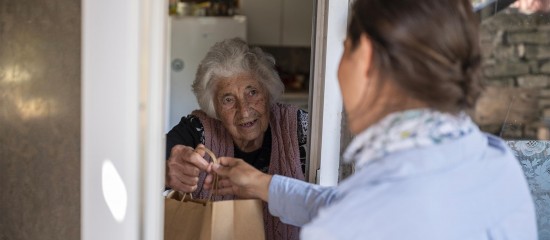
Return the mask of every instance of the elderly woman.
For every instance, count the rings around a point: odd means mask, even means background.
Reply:
[[[377,0],[355,0],[338,76],[349,127],[356,136],[347,149],[344,156],[347,161],[355,163],[356,173],[336,187],[323,187],[281,176],[259,172],[240,159],[225,157],[220,158],[221,164],[215,164],[208,170],[228,179],[232,187],[224,188],[222,192],[232,192],[243,197],[259,198],[268,202],[270,212],[287,223],[302,227],[300,239],[516,239],[529,240],[536,239],[536,226],[533,202],[521,168],[506,144],[499,138],[481,132],[464,111],[474,106],[480,91],[480,85],[477,75],[480,63],[480,56],[477,23],[469,0],[403,0],[399,1]],[[210,186],[211,174],[205,187]]]
[[[193,193],[193,197],[206,198],[209,191],[204,191],[203,184],[208,161],[204,157],[203,145],[210,149],[218,156],[231,156],[242,159],[263,173],[283,175],[304,181],[305,151],[308,117],[306,112],[293,106],[277,103],[285,89],[274,67],[274,58],[256,47],[252,49],[241,39],[230,39],[215,44],[209,51],[199,67],[192,87],[201,109],[183,118],[167,135],[166,186],[179,191]],[[299,228],[281,223],[279,219],[271,216],[265,207],[264,214],[267,239],[298,239]],[[233,195],[224,195],[215,199],[232,199]]]

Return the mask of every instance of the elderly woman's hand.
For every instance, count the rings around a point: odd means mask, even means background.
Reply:
[[[511,6],[517,8],[521,11],[521,12],[529,14],[536,12],[550,12],[550,0],[518,0]]]
[[[192,192],[196,190],[199,179],[199,174],[201,170],[206,171],[209,165],[207,161],[203,158],[205,154],[204,145],[199,144],[195,149],[181,145],[177,145],[172,148],[170,156],[166,163],[166,175],[165,184],[175,190],[183,192]]]
[[[220,164],[212,164],[208,171],[217,173],[221,178],[219,182],[218,194],[224,195],[225,194],[234,194],[240,197],[247,198],[258,198],[268,202],[268,197],[269,185],[273,176],[261,172],[241,159],[226,157],[220,157],[219,160]],[[209,189],[212,188],[213,175],[209,174],[205,181],[205,188]]]

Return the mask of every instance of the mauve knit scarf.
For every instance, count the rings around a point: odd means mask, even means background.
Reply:
[[[306,179],[305,178],[301,168],[297,130],[297,107],[278,103],[271,106],[270,123],[272,137],[272,141],[270,161],[268,173],[282,175],[302,180]],[[234,156],[234,147],[232,137],[219,120],[208,117],[204,112],[198,110],[191,113],[199,118],[204,128],[204,145],[211,150],[217,156]],[[278,218],[271,215],[265,202],[263,207],[264,215],[264,220],[266,236],[266,240],[295,240],[299,239],[299,229],[300,228],[282,223]],[[207,198],[208,192],[202,188],[206,174],[202,172],[199,178],[198,188],[193,195],[203,199]],[[231,195],[212,197],[216,200],[227,200],[235,198]]]

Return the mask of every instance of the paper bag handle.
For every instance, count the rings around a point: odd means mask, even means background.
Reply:
[[[174,194],[177,193],[183,194],[183,195],[180,201],[182,202],[187,201],[192,201],[194,202],[206,204],[206,202],[212,201],[212,194],[215,190],[217,194],[218,186],[218,178],[217,174],[214,174],[215,176],[212,189],[210,191],[207,199],[203,200],[197,199],[198,200],[193,199],[193,197],[192,193],[184,193],[174,190],[170,191],[167,195],[166,198],[173,199]],[[219,162],[215,155],[212,151],[205,147],[204,146],[205,151],[211,158],[213,162],[218,164]],[[187,194],[189,194],[190,198],[190,200],[186,200],[186,198]]]
[[[183,194],[183,195],[180,201],[182,202],[185,201],[187,194],[189,194],[191,200],[194,200],[192,194],[193,193],[187,193],[174,190],[171,190],[166,196],[166,198],[173,199],[174,199],[174,194],[179,193],[179,194]]]
[[[218,187],[218,179],[219,181],[218,175],[214,173],[215,178],[213,184],[212,189],[210,190],[208,198],[205,200],[210,201],[212,201],[212,194],[215,190],[217,195]],[[219,162],[214,153],[209,149],[205,147],[204,148],[205,152],[209,155],[214,163],[219,164]]]

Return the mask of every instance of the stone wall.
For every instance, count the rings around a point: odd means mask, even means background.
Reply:
[[[550,125],[550,14],[540,14],[524,15],[512,9],[508,9],[482,22],[481,27],[481,40],[483,55],[483,63],[482,74],[486,89],[480,99],[473,115],[475,120],[483,130],[499,135],[506,139],[549,139],[548,129]]]

